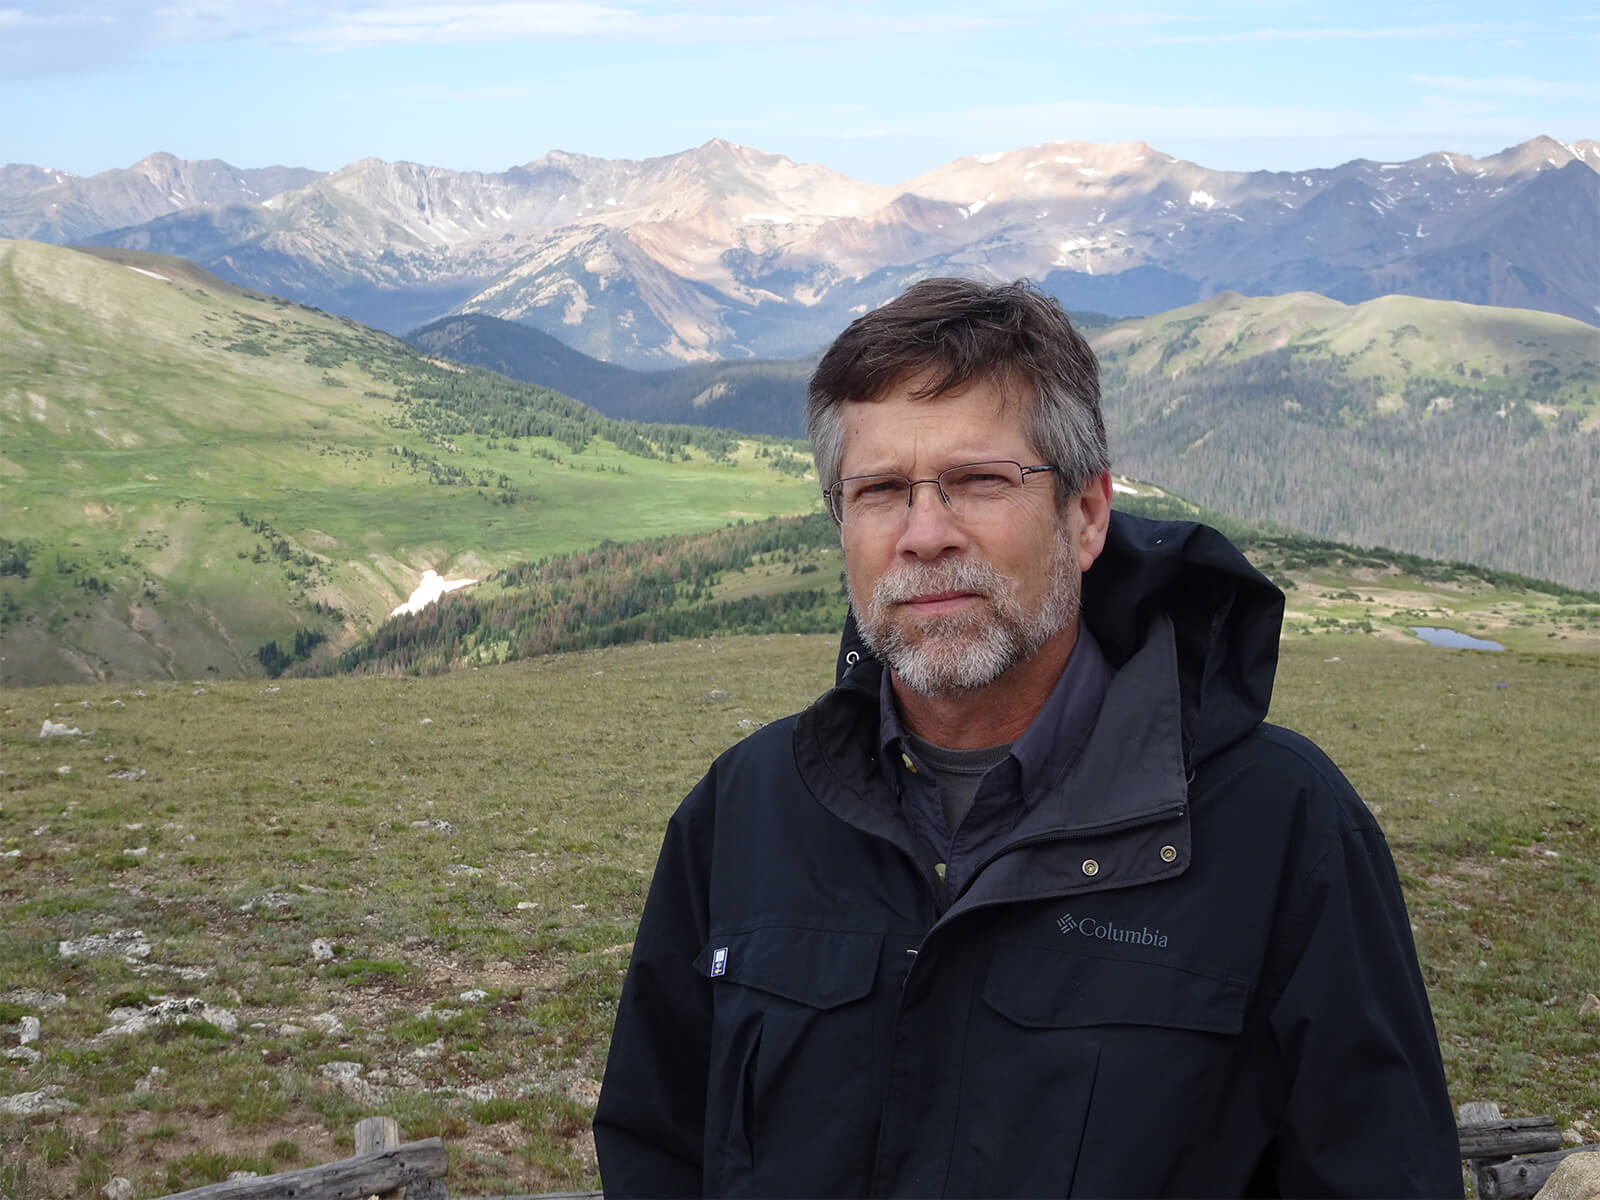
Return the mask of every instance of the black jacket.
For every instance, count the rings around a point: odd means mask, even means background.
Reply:
[[[952,903],[917,851],[884,775],[872,767],[881,666],[846,635],[839,684],[800,715],[770,725],[724,753],[671,819],[625,981],[594,1129],[607,1195],[854,1196],[1461,1195],[1454,1125],[1430,1014],[1393,865],[1378,827],[1338,770],[1306,739],[1263,723],[1274,673],[1283,598],[1213,529],[1114,515],[1106,551],[1085,579],[1084,617],[1117,670],[1090,741],[1069,773],[1039,789],[1011,838]]]

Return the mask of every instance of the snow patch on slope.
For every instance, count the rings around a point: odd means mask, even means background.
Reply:
[[[436,601],[445,593],[457,590],[478,581],[471,579],[445,580],[435,570],[427,569],[423,575],[422,580],[406,602],[392,610],[390,617],[419,612],[428,605]]]

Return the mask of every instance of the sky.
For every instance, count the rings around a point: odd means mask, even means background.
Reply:
[[[743,0],[0,0],[0,159],[87,174],[129,165],[155,150],[249,167],[283,164],[328,170],[370,155],[461,170],[501,171],[556,149],[615,159],[668,155],[719,137],[882,184],[904,181],[957,157],[1056,141],[1138,141],[1214,169],[1308,169],[1364,157],[1392,162],[1442,149],[1482,156],[1542,133],[1569,142],[1600,136],[1600,3],[1533,3],[1253,0],[1093,3],[1000,0],[775,4]]]

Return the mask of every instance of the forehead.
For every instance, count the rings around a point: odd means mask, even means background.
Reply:
[[[847,403],[843,409],[843,451],[841,475],[882,471],[942,470],[946,466],[989,458],[1005,458],[1037,463],[1037,452],[1028,435],[1027,424],[1031,411],[1031,392],[1027,385],[1008,380],[976,380],[952,391],[929,396],[919,394],[919,377],[907,378],[886,389],[875,400]]]

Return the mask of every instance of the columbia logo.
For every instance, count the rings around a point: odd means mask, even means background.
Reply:
[[[1098,940],[1131,944],[1163,949],[1168,947],[1168,937],[1160,931],[1142,927],[1137,930],[1118,926],[1113,922],[1106,922],[1093,918],[1079,918],[1068,912],[1057,919],[1057,925],[1061,934],[1078,936]]]

